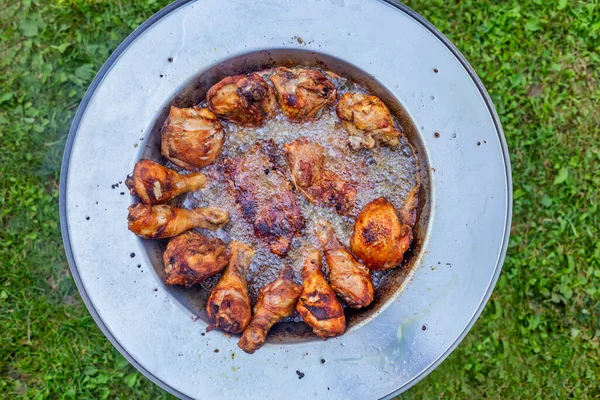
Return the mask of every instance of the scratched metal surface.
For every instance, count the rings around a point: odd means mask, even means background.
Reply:
[[[61,178],[61,227],[72,272],[87,307],[108,338],[136,367],[162,387],[183,398],[322,398],[357,399],[389,397],[409,388],[441,362],[465,335],[483,308],[498,277],[506,249],[510,224],[512,196],[507,148],[495,111],[474,72],[445,38],[408,9],[375,0],[306,0],[301,8],[292,0],[270,0],[253,2],[208,0],[195,2],[179,1],[145,23],[111,57],[89,89],[77,114],[67,143]],[[206,322],[193,320],[190,311],[166,291],[152,265],[153,256],[143,242],[127,231],[126,216],[131,199],[123,185],[113,188],[134,165],[151,134],[154,122],[178,91],[198,73],[232,57],[267,49],[303,49],[338,58],[373,75],[406,110],[418,128],[430,170],[429,223],[418,257],[419,264],[410,282],[375,316],[340,338],[284,344],[270,343],[251,356],[237,349],[236,340],[215,331],[202,337]]]

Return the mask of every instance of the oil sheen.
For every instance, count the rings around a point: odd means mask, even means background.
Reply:
[[[280,269],[290,264],[296,273],[296,280],[300,282],[303,249],[308,246],[320,247],[313,233],[314,223],[320,219],[325,219],[332,224],[340,241],[347,247],[352,233],[355,217],[367,203],[381,196],[385,197],[398,209],[402,207],[407,193],[417,183],[418,163],[412,147],[406,138],[402,137],[398,146],[394,148],[380,146],[372,150],[352,150],[348,145],[348,134],[341,126],[334,107],[329,107],[314,121],[299,123],[290,121],[280,113],[260,127],[250,128],[223,122],[226,133],[224,149],[217,163],[200,170],[210,178],[206,188],[181,196],[178,206],[186,208],[210,206],[223,208],[230,213],[231,221],[223,228],[216,231],[198,230],[207,237],[217,237],[228,243],[234,240],[250,244],[256,251],[248,272],[248,286],[250,298],[254,302],[261,287],[275,279]],[[219,166],[219,161],[226,158],[241,156],[257,142],[272,139],[279,149],[278,170],[291,180],[282,146],[301,137],[305,137],[322,145],[325,149],[326,167],[357,187],[356,206],[350,216],[339,216],[333,209],[323,208],[309,202],[300,191],[296,190],[296,198],[306,220],[305,228],[292,243],[287,257],[280,257],[270,252],[268,246],[254,235],[253,228],[243,217],[226,177]],[[365,89],[348,80],[337,78],[332,80],[338,89],[338,96],[349,91],[366,93]],[[372,273],[374,285],[378,287],[389,271]],[[218,275],[204,282],[203,286],[208,290],[215,285]],[[168,167],[186,173],[169,162]],[[323,258],[325,274],[327,267]],[[290,320],[299,319],[293,316]]]

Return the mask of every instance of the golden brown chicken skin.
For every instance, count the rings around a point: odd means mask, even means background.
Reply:
[[[315,234],[323,247],[329,273],[328,274],[329,281],[331,286],[334,291],[349,307],[358,308],[366,307],[373,301],[374,295],[374,287],[370,275],[369,270],[363,265],[351,254],[346,249],[339,241],[335,234],[332,226],[327,221],[319,220],[315,227]]]
[[[276,104],[276,98],[273,89],[257,72],[249,75],[228,76],[213,86],[208,90],[206,98],[208,108],[220,117],[235,123],[246,126],[257,126],[262,124],[269,118],[274,115]]]
[[[154,206],[140,203],[135,203],[128,208],[128,229],[142,238],[151,239],[166,238],[176,236],[183,232],[195,228],[199,228],[213,230],[217,230],[229,221],[229,214],[224,210],[213,207],[206,207],[189,210],[162,204]]]
[[[388,109],[385,105],[378,97],[364,94],[354,93],[345,93],[338,102],[336,109],[337,114],[340,119],[343,126],[350,136],[349,143],[352,148],[357,149],[363,147],[369,149],[373,148],[379,143],[392,147],[397,147],[401,133],[395,126],[390,113]]]
[[[325,163],[324,149],[320,144],[310,141],[304,136],[292,142],[284,145],[286,156],[294,184],[311,202],[320,206],[333,208],[336,212],[342,215],[347,215],[354,209],[357,191],[353,185],[343,180],[340,176],[326,168]]]
[[[297,304],[296,309],[306,324],[310,326],[315,334],[323,339],[338,336],[344,333],[346,325],[345,317],[343,309],[334,292],[323,276],[322,271],[322,262],[320,252],[313,248],[307,248],[302,274],[303,281],[301,294]]]
[[[201,234],[193,231],[188,231],[170,240],[163,255],[166,276],[164,281],[168,285],[184,285],[188,287],[201,282],[207,278],[219,273],[227,264],[228,260],[227,249],[226,245],[218,238],[208,238]]]
[[[334,104],[336,97],[336,87],[322,73],[316,70],[301,68],[287,68],[281,67],[276,69],[270,79],[274,86],[277,97],[281,108],[284,115],[293,120],[298,121],[305,121],[312,120],[319,117],[323,109]]]
[[[399,217],[393,205],[383,196],[367,204],[359,214],[355,222],[353,234],[350,243],[350,250],[371,270],[385,270],[397,267],[403,260],[404,254],[409,248],[413,238],[412,228],[415,224],[418,189],[418,185],[409,193]]]
[[[253,225],[255,234],[266,242],[274,254],[284,256],[288,253],[292,239],[299,234],[304,225],[305,220],[297,203],[289,180],[278,171],[274,162],[276,147],[274,141],[268,140],[254,145],[250,150],[240,157],[224,160],[224,169],[237,201],[246,220]]]
[[[251,354],[264,345],[266,340],[267,334],[273,325],[282,319],[289,316],[294,312],[302,287],[293,281],[294,274],[292,268],[287,266],[281,270],[277,279],[263,287],[259,291],[258,298],[253,310],[254,314],[250,323],[245,329],[241,338],[238,343],[238,346],[247,353]]]
[[[143,203],[148,204],[156,204],[165,202],[173,198],[182,193],[194,191],[205,186],[207,181],[206,175],[199,173],[194,173],[187,175],[183,175],[145,158],[137,162],[131,175],[127,177],[125,184],[129,189],[132,196],[138,196]]]
[[[161,151],[164,156],[179,167],[191,170],[197,168],[201,168],[213,163],[221,153],[224,141],[224,130],[216,115],[206,108],[199,108],[195,106],[190,108],[179,108],[172,106],[168,117],[161,131]]]
[[[230,246],[230,256],[228,265],[221,276],[217,284],[213,289],[207,301],[206,309],[210,322],[207,331],[214,329],[220,329],[230,333],[241,333],[246,327],[250,321],[251,317],[251,303],[248,294],[246,274],[252,258],[254,254],[254,249],[247,245],[239,242],[233,241]]]

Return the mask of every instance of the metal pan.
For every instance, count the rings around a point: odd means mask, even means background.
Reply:
[[[63,237],[71,270],[86,305],[103,332],[128,360],[161,387],[182,398],[203,398],[244,396],[248,398],[380,398],[396,395],[413,385],[433,369],[454,349],[480,314],[499,275],[508,242],[512,197],[509,159],[500,123],[484,87],[463,57],[437,30],[409,9],[393,2],[348,0],[302,2],[270,0],[255,3],[211,0],[197,2],[181,1],[172,4],[144,23],[114,52],[91,85],[77,113],[66,146],[61,177],[60,213]],[[419,220],[418,241],[409,266],[395,273],[386,293],[368,312],[352,316],[352,327],[343,337],[327,340],[293,340],[293,336],[278,335],[251,357],[237,348],[235,340],[221,333],[201,335],[207,325],[195,303],[161,284],[157,243],[142,241],[126,230],[126,215],[131,199],[121,181],[141,156],[151,156],[156,151],[157,129],[167,106],[187,96],[198,96],[223,75],[245,72],[274,64],[320,65],[358,81],[385,100],[405,123],[408,136],[418,151],[425,194]]]

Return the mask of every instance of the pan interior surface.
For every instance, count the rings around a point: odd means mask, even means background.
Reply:
[[[424,146],[419,133],[409,114],[387,89],[372,76],[358,68],[340,59],[316,52],[299,49],[272,49],[238,55],[223,61],[198,74],[181,87],[173,99],[169,99],[168,105],[160,109],[145,146],[141,152],[141,156],[164,164],[165,160],[160,153],[160,130],[167,117],[170,106],[185,108],[202,103],[210,87],[227,76],[244,74],[276,67],[293,67],[297,66],[317,68],[335,73],[351,81],[384,101],[402,128],[404,136],[410,144],[403,144],[418,162],[418,169],[414,172],[419,175],[420,189],[419,205],[412,246],[401,266],[385,274],[377,274],[375,300],[369,307],[358,310],[346,309],[347,331],[351,331],[367,322],[389,305],[407,283],[418,261],[422,243],[426,234],[429,212],[429,169]],[[204,322],[208,323],[205,306],[209,293],[209,289],[216,281],[216,276],[205,285],[197,285],[191,289],[173,285],[165,288],[186,308]],[[296,342],[300,340],[322,340],[313,335],[306,323],[286,321],[276,324],[271,330],[267,341],[279,343]],[[164,279],[164,265],[162,256],[168,240],[142,241],[160,281]],[[403,198],[391,199],[395,204],[403,204]],[[252,298],[252,279],[255,275],[250,271],[251,293]],[[232,220],[231,224],[245,223],[244,221]],[[196,196],[202,198],[202,190]],[[269,268],[264,263],[260,268]],[[299,260],[285,260],[294,263]]]

